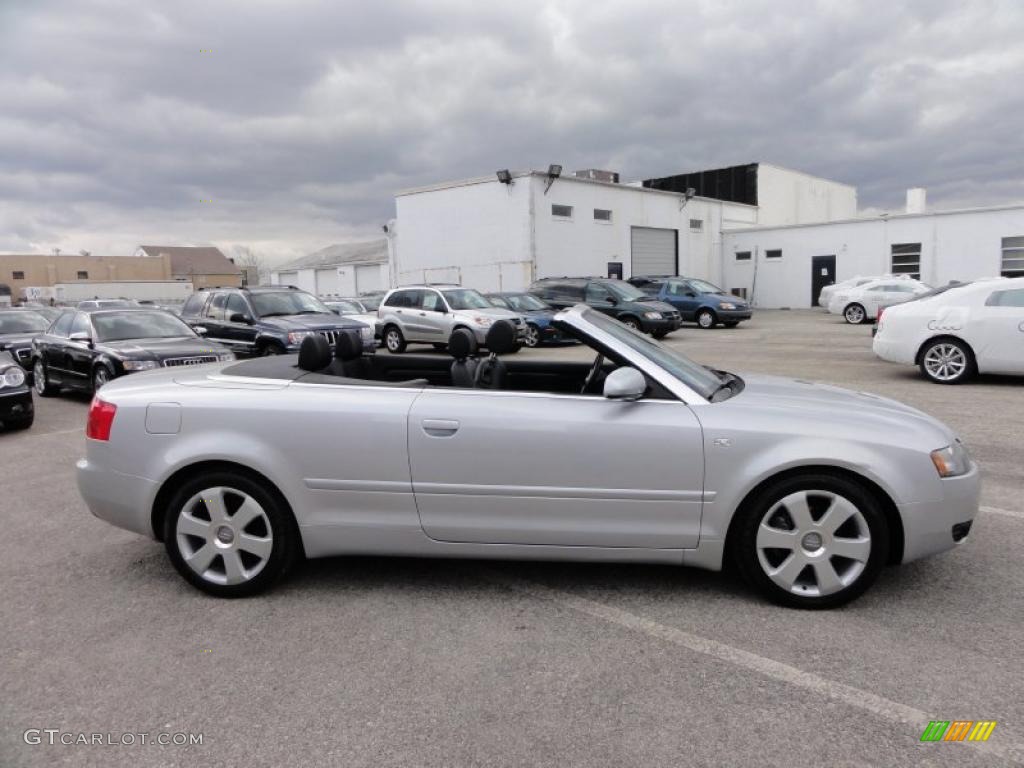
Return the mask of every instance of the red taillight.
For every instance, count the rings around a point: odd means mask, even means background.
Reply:
[[[880,307],[877,311],[876,318],[876,323],[880,323],[881,320],[884,312],[884,308]]]
[[[91,404],[88,416],[86,432],[86,438],[108,442],[113,421],[117,410],[116,405],[94,397]]]

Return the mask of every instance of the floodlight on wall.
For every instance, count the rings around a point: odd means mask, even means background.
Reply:
[[[559,178],[562,172],[562,166],[557,164],[550,164],[547,173],[547,182],[545,187],[544,194],[546,195],[555,179]]]
[[[497,170],[496,174],[498,181],[503,184],[512,185],[513,181],[511,172],[507,169]]]
[[[688,187],[685,192],[679,206],[679,210],[681,211],[689,201],[691,199],[695,196],[696,192],[695,188],[691,187]]]

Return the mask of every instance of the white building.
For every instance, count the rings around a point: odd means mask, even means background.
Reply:
[[[386,289],[391,283],[389,272],[389,250],[387,237],[370,241],[333,245],[306,256],[272,269],[270,283],[276,285],[292,285],[322,297],[352,297],[371,292]]]
[[[393,241],[391,273],[393,283],[454,282],[484,290],[521,290],[541,276],[679,274],[702,278],[749,298],[759,307],[812,307],[821,286],[856,275],[895,272],[914,274],[933,284],[1001,274],[1024,274],[1024,205],[946,212],[926,210],[924,189],[909,190],[907,213],[858,218],[856,189],[849,185],[760,162],[619,185],[617,174],[593,170],[558,176],[536,171],[502,174],[402,191],[396,195],[397,227],[391,226]]]

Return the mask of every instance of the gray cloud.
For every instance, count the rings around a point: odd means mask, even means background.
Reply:
[[[393,192],[402,187],[489,173],[499,167],[609,167],[632,179],[756,160],[777,163],[857,184],[864,206],[898,207],[906,186],[925,185],[935,205],[972,205],[1020,199],[1024,167],[1020,122],[1024,109],[1024,7],[1014,0],[849,2],[690,0],[483,3],[458,0],[365,3],[60,0],[42,3],[5,0],[0,10],[0,250],[79,249],[123,254],[143,240],[249,245],[274,259],[372,233],[393,213]]]

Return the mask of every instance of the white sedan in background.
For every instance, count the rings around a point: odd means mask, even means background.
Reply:
[[[880,306],[887,306],[908,301],[930,290],[929,286],[915,279],[894,277],[877,279],[854,288],[837,291],[831,297],[828,309],[831,314],[841,314],[848,324],[857,324],[873,321]]]
[[[858,276],[836,283],[823,287],[819,295],[818,301],[818,305],[829,311],[829,306],[832,296],[838,291],[852,290],[865,284],[888,276],[877,275],[873,276]]]
[[[924,376],[937,383],[954,384],[964,382],[977,373],[1024,374],[1024,278],[995,278],[955,286],[939,294],[884,310],[873,343],[873,350],[877,356],[887,361],[919,366]]]

